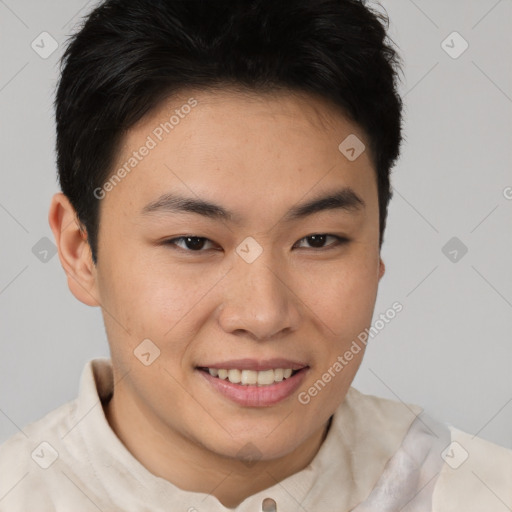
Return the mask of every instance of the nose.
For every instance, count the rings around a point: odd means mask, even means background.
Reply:
[[[254,262],[248,263],[240,258],[235,258],[234,265],[223,284],[222,299],[219,316],[219,322],[224,331],[233,334],[246,333],[258,340],[264,340],[277,336],[283,331],[294,331],[298,328],[301,317],[301,302],[294,288],[294,278],[290,272],[265,255],[265,251]]]

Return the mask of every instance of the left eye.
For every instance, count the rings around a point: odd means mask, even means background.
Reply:
[[[308,241],[314,248],[319,249],[325,248],[324,244],[327,238],[331,238],[335,240],[335,242],[328,245],[325,247],[328,248],[335,247],[348,242],[348,239],[334,235],[324,234],[315,234],[302,238],[298,243],[304,241]]]
[[[304,241],[306,241],[311,245],[313,249],[321,249],[339,246],[348,242],[348,239],[339,236],[326,234],[314,234],[303,238],[296,242],[299,244]],[[207,243],[212,244],[212,241],[204,237],[192,236],[183,236],[168,240],[164,243],[167,245],[173,245],[189,252],[205,252],[202,251]],[[334,243],[329,244],[325,247],[325,243],[328,238],[335,239]],[[185,247],[178,245],[179,243],[183,243]]]

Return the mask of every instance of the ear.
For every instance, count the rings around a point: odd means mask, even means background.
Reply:
[[[56,193],[52,199],[48,216],[48,220],[56,241],[60,262],[67,276],[68,286],[73,295],[80,301],[89,306],[96,306],[100,304],[96,280],[96,268],[93,262],[86,231],[81,227],[75,210],[64,193]]]
[[[379,281],[383,276],[385,272],[385,265],[382,259],[383,258],[379,258]]]

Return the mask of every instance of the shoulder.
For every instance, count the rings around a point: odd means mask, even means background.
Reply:
[[[20,454],[28,451],[30,452],[37,447],[37,442],[40,438],[50,435],[63,435],[72,424],[73,419],[76,408],[76,399],[59,406],[39,419],[27,425],[0,445],[0,466],[4,468],[6,464],[15,464],[20,467],[27,467],[28,460],[19,457]]]
[[[441,455],[444,461],[434,492],[434,512],[455,512],[463,509],[467,512],[486,510],[497,512],[506,512],[512,510],[512,450],[498,445],[450,426],[451,442],[443,451]]]
[[[0,503],[0,512],[6,511],[13,512],[24,510],[52,510],[53,503],[49,498],[49,490],[55,486],[59,478],[58,472],[48,469],[59,466],[58,462],[63,440],[68,432],[72,429],[76,411],[76,399],[62,405],[51,411],[41,418],[27,425],[0,445]],[[37,496],[37,501],[31,502],[33,496]]]
[[[85,439],[108,435],[109,429],[103,414],[101,403],[110,396],[113,386],[111,362],[108,358],[97,358],[87,362],[82,372],[79,394],[76,398],[54,409],[41,418],[27,425],[0,445],[0,512],[14,512],[32,510],[40,512],[72,509],[75,505],[79,505],[81,510],[97,510],[93,503],[103,500],[105,492],[103,484],[97,477],[95,467],[91,462],[90,447]]]
[[[403,402],[374,395],[365,393],[351,386],[348,391],[345,400],[350,407],[365,410],[372,410],[376,414],[383,414],[391,416],[406,409],[414,416],[423,411],[422,407],[416,404]]]
[[[415,502],[434,512],[488,512],[512,512],[512,450],[503,447],[444,423],[431,416],[418,406],[367,395],[352,388],[347,396],[347,402],[351,409],[359,411],[354,417],[361,413],[361,417],[378,426],[379,431],[372,452],[377,453],[380,447],[389,445],[390,441],[386,437],[386,432],[400,421],[406,424],[407,416],[404,411],[417,415],[405,434],[370,495],[364,503],[365,506],[374,505],[376,510],[384,504],[393,501],[397,510],[406,507],[412,496],[416,496]],[[372,439],[365,435],[365,443],[371,443]]]

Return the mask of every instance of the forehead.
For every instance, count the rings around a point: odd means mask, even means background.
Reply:
[[[167,99],[127,133],[118,152],[113,172],[123,167],[129,170],[106,198],[111,207],[143,210],[144,205],[157,200],[165,191],[217,202],[228,201],[233,210],[240,211],[251,207],[277,206],[284,202],[296,203],[308,194],[318,196],[318,191],[346,186],[359,191],[359,196],[376,196],[375,172],[368,152],[364,151],[352,162],[340,150],[339,145],[350,136],[366,144],[365,135],[358,126],[350,122],[330,103],[317,97],[283,91],[261,94],[227,90],[219,91],[203,91],[197,90]],[[151,148],[141,157],[143,147]],[[129,159],[134,166],[126,165]]]

